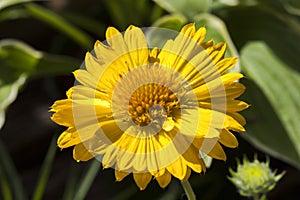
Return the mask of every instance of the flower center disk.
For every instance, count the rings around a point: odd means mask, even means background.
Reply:
[[[168,88],[160,84],[154,83],[150,83],[141,86],[134,91],[131,96],[129,102],[128,108],[129,114],[133,122],[139,126],[146,126],[151,124],[158,128],[162,128],[163,125],[167,118],[172,118],[172,112],[176,109],[180,109],[179,101],[175,94]]]

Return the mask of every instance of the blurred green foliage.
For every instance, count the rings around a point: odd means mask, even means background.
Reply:
[[[107,26],[114,26],[121,30],[132,24],[143,27],[154,26],[178,30],[186,23],[194,22],[198,27],[203,26],[207,27],[207,39],[213,39],[217,42],[225,41],[228,47],[227,56],[240,56],[240,64],[235,67],[234,71],[242,71],[247,78],[242,82],[248,87],[243,99],[252,105],[248,110],[244,112],[248,122],[246,127],[247,131],[243,137],[261,151],[283,161],[300,170],[300,103],[300,65],[299,61],[300,49],[300,5],[298,0],[143,0],[129,0],[87,1],[83,8],[77,8],[76,12],[69,11],[59,4],[53,3],[68,3],[68,1],[38,2],[27,0],[1,0],[0,5],[0,130],[4,124],[5,112],[10,104],[17,98],[18,91],[23,88],[25,83],[38,78],[50,78],[54,83],[57,76],[69,75],[73,69],[78,68],[86,50],[92,50],[92,44],[97,39],[102,40]],[[0,185],[4,199],[24,199],[28,198],[13,162],[0,136]],[[90,168],[81,177],[76,170],[70,170],[70,177],[66,184],[62,199],[85,199],[99,169],[99,164],[96,160],[90,164]],[[225,191],[226,179],[221,169],[213,174],[209,174],[191,179],[192,185],[205,193],[201,195],[201,199],[216,199],[225,198],[222,194],[231,195]],[[35,191],[31,197],[36,200],[42,199],[55,154],[55,141],[50,146],[38,179]],[[54,36],[53,42],[42,36],[43,44],[39,46],[33,42],[36,38],[26,38],[24,27],[18,27],[18,21],[24,23],[28,20],[51,31]],[[155,187],[150,199],[156,198],[165,199],[178,199],[182,191],[176,183],[172,183],[166,190],[159,190]],[[137,198],[144,193],[138,194],[136,188],[131,184],[126,190],[120,191],[115,195],[115,199],[128,199]],[[9,22],[17,22],[13,29]],[[17,38],[10,39],[10,33]],[[43,50],[36,50],[32,44]],[[113,175],[109,174],[113,185]],[[221,195],[214,191],[223,191]],[[209,189],[213,184],[215,190]]]
[[[300,92],[296,92],[300,89],[300,75],[296,71],[289,67],[275,56],[267,45],[261,42],[251,42],[242,49],[241,56],[241,60],[244,72],[248,75],[248,78],[254,81],[261,89],[267,98],[280,122],[275,124],[270,123],[269,128],[263,121],[268,120],[270,112],[266,112],[265,107],[261,103],[254,106],[257,108],[256,112],[253,111],[249,119],[261,119],[262,121],[254,123],[249,129],[249,134],[245,136],[261,147],[284,160],[300,168],[300,142],[300,136],[299,132],[300,128],[300,114],[299,116],[300,105],[298,101],[300,97]],[[252,98],[254,103],[257,96],[252,94],[249,98],[250,101]],[[264,116],[260,111],[268,113],[268,115]],[[268,135],[269,130],[274,130]]]

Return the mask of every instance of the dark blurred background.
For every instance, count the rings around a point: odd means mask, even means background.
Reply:
[[[0,138],[5,145],[21,178],[22,183],[28,196],[32,197],[39,175],[41,167],[47,153],[52,138],[57,137],[65,129],[51,122],[49,108],[55,100],[65,98],[65,93],[74,83],[74,78],[70,71],[54,76],[41,76],[31,77],[21,88],[16,100],[7,109],[5,123],[1,130]],[[39,5],[53,11],[72,23],[85,30],[92,38],[92,42],[104,40],[106,27],[113,26],[123,31],[128,25],[132,24],[143,27],[151,26],[154,22],[167,12],[151,1],[120,1],[88,0],[84,1],[68,0],[53,0],[36,3]],[[37,50],[54,54],[70,56],[82,61],[84,60],[85,52],[92,49],[92,45],[88,48],[83,47],[77,43],[65,34],[40,20],[21,12],[23,5],[14,5],[16,16],[9,12],[9,20],[0,20],[0,39],[9,38],[19,39],[28,44]],[[229,175],[228,168],[236,169],[236,159],[242,159],[245,154],[251,161],[256,153],[261,161],[265,161],[267,155],[239,134],[237,137],[240,143],[237,149],[225,149],[228,158],[226,162],[215,160],[205,174],[192,174],[190,181],[198,198],[207,200],[212,199],[246,199],[239,196],[231,182],[227,179]],[[166,189],[161,189],[155,181],[151,182],[145,191],[139,191],[130,175],[119,183],[115,182],[113,169],[102,170],[99,163],[99,171],[90,188],[85,199],[94,200],[105,199],[186,199],[180,185],[179,181],[173,178],[172,182]],[[82,181],[92,161],[77,163],[72,157],[72,147],[61,151],[57,149],[43,199],[48,200],[67,198],[66,187],[74,187]],[[273,191],[268,194],[268,198],[272,200],[279,200],[283,199],[294,200],[299,199],[300,171],[292,166],[269,155],[270,159],[270,166],[279,172],[286,171],[285,175]],[[215,13],[223,19],[232,31],[238,22],[230,20],[235,16],[234,11],[226,10],[220,10]],[[233,31],[232,36],[233,41],[239,50],[246,41],[252,39]],[[74,69],[81,67],[79,65],[70,67]],[[146,6],[147,9],[140,9],[139,6]],[[249,95],[246,90],[245,98]]]

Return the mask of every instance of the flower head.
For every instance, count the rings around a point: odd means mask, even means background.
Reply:
[[[144,189],[154,176],[161,187],[166,187],[173,176],[183,181],[188,179],[192,171],[199,173],[205,170],[205,166],[199,152],[203,152],[214,158],[224,160],[226,156],[221,145],[233,148],[239,144],[231,131],[242,132],[245,120],[238,112],[248,107],[246,103],[235,99],[243,93],[246,87],[236,81],[244,76],[239,73],[234,72],[226,73],[237,63],[237,57],[224,58],[226,47],[225,43],[214,44],[212,40],[203,43],[206,32],[205,28],[196,29],[193,23],[183,27],[180,33],[173,39],[168,40],[162,48],[150,47],[145,35],[141,29],[131,26],[122,34],[113,27],[108,28],[106,32],[107,44],[95,42],[94,52],[86,54],[85,62],[83,68],[73,72],[78,83],[67,92],[67,99],[59,100],[52,105],[51,109],[53,113],[52,120],[59,124],[67,127],[66,131],[62,133],[58,139],[58,146],[63,149],[74,145],[73,158],[78,161],[86,161],[94,157],[100,160],[105,168],[110,167],[115,169],[115,178],[120,181],[129,174],[133,173],[134,179],[140,189]]]
[[[261,194],[265,194],[273,189],[278,181],[281,179],[284,174],[284,172],[280,174],[276,175],[276,171],[272,171],[269,166],[269,159],[265,162],[261,162],[255,158],[253,162],[249,162],[245,157],[242,164],[238,163],[238,167],[236,173],[230,168],[230,173],[232,177],[229,177],[229,179],[239,190],[240,195],[249,197]]]

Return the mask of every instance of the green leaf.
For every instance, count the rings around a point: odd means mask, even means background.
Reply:
[[[38,200],[42,199],[49,176],[50,175],[52,163],[54,159],[56,151],[56,136],[54,136],[51,142],[47,153],[41,169],[39,177],[39,182],[38,180],[37,184],[32,200]]]
[[[73,70],[80,66],[81,61],[72,57],[59,55],[55,55],[42,52],[34,49],[28,45],[20,41],[10,39],[0,40],[0,62],[1,66],[0,71],[1,71],[0,78],[0,83],[6,82],[10,82],[16,80],[21,74],[25,73],[31,76],[48,76],[69,74]]]
[[[94,159],[85,175],[81,181],[80,180],[80,184],[74,197],[74,200],[81,200],[85,199],[85,197],[87,193],[90,188],[91,185],[96,177],[96,176],[100,169],[100,164],[98,160],[96,159]]]
[[[167,11],[171,13],[180,14],[188,18],[189,19],[191,19],[198,14],[206,12],[208,12],[210,4],[211,1],[209,0],[154,0],[155,4],[156,3]]]
[[[3,172],[6,176],[7,177],[7,181],[9,184],[10,189],[14,195],[14,197],[13,199],[19,200],[23,200],[27,199],[24,189],[16,168],[3,142],[0,139],[0,167],[1,173]],[[1,179],[1,181],[5,181],[3,180]]]
[[[283,126],[278,117],[267,98],[258,86],[252,81],[248,79],[243,79],[242,81],[247,87],[246,93],[243,95],[243,99],[245,99],[251,103],[251,107],[243,112],[247,120],[246,128],[247,132],[246,134],[243,134],[244,138],[251,142],[255,146],[261,150],[271,155],[295,166],[299,166],[299,161],[297,164],[294,160],[299,160],[297,153],[294,148],[293,144],[286,134],[286,131]]]
[[[26,75],[25,74],[21,74],[14,82],[8,83],[1,83],[1,79],[0,82],[0,129],[1,129],[5,121],[5,111],[10,104],[16,99],[19,88],[23,85],[26,79]]]
[[[268,107],[268,103],[262,97],[257,90],[250,86],[250,90],[252,97],[249,101],[254,101],[254,105],[249,110],[253,109],[253,113],[249,115],[255,123],[250,123],[248,126],[248,131],[250,132],[247,136],[251,138],[255,145],[268,152],[272,155],[282,159],[300,168],[300,131],[300,123],[299,125],[300,117],[299,113],[300,109],[299,101],[300,97],[299,89],[300,87],[300,76],[299,72],[290,67],[280,60],[264,42],[252,42],[245,46],[241,53],[241,59],[243,70],[248,78],[254,81],[259,87],[269,102],[274,111]]]
[[[277,56],[291,67],[299,70],[300,40],[300,23],[293,17],[277,10],[264,6],[253,6],[249,7],[243,6],[237,6],[218,13],[226,23],[230,32],[234,42],[238,49],[241,49],[248,41],[259,40],[264,41],[273,51]]]
[[[18,91],[28,77],[48,76],[57,75],[68,74],[80,65],[80,61],[76,59],[66,56],[53,55],[45,53],[35,50],[31,47],[24,43],[16,40],[10,40],[1,40],[0,43],[0,130],[3,125],[4,121],[5,111],[10,104],[16,99]]]
[[[288,12],[292,14],[297,15],[299,16],[300,14],[300,4],[299,0],[282,0],[283,5]]]
[[[80,173],[80,168],[76,165],[73,164],[75,163],[71,163],[69,167],[69,173],[66,184],[64,189],[64,193],[62,199],[63,200],[73,200],[74,196],[75,196],[77,183],[79,181]]]
[[[185,17],[181,15],[177,14],[173,14],[171,15],[166,15],[160,18],[156,21],[154,22],[152,26],[157,27],[170,29],[174,30],[179,31],[186,22],[187,21]]]
[[[0,22],[6,21],[9,20],[14,20],[22,18],[28,18],[29,16],[28,12],[27,12],[22,8],[15,8],[13,9],[6,9],[0,12]]]
[[[33,0],[1,0],[0,3],[0,11],[5,8],[10,6],[22,3],[31,2],[35,1]]]
[[[3,170],[1,164],[0,166],[0,186],[2,193],[3,199],[8,200],[12,200],[13,198],[13,197],[10,186],[8,180],[8,179],[5,173],[4,172],[4,168]]]
[[[0,41],[0,61],[1,67],[0,82],[3,83],[8,83],[12,82],[17,79],[21,74],[26,73],[26,74],[31,73],[35,70],[35,67],[39,61],[42,57],[42,53],[34,50],[34,49],[24,43],[20,41],[14,40],[6,39]]]

